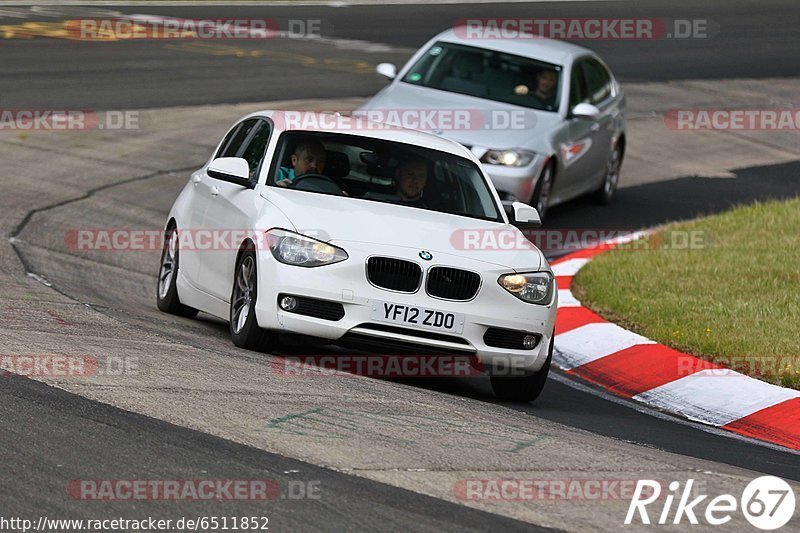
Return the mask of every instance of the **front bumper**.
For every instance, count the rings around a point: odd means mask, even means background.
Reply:
[[[421,261],[418,249],[383,245],[348,242],[335,242],[348,252],[349,259],[332,265],[313,268],[296,267],[277,262],[268,250],[259,250],[258,285],[259,289],[256,310],[259,326],[266,329],[338,341],[356,336],[360,339],[374,340],[377,346],[392,343],[418,347],[422,350],[474,355],[487,368],[507,368],[510,364],[527,372],[539,371],[548,356],[548,347],[554,330],[557,301],[557,290],[550,305],[545,306],[523,303],[497,284],[498,276],[514,271],[500,266],[456,256],[435,252],[433,261]],[[365,268],[366,258],[373,255],[381,255],[414,261],[423,268],[423,276],[432,265],[455,265],[482,273],[482,285],[476,297],[466,302],[437,299],[426,294],[424,286],[412,294],[384,290],[369,284]],[[373,308],[378,301],[428,308],[465,315],[462,333],[435,332],[443,335],[430,335],[431,330],[413,329],[403,325],[403,332],[385,330],[386,323],[373,321]],[[345,315],[336,321],[283,311],[277,306],[280,294],[300,296],[341,303]],[[488,346],[483,336],[490,327],[529,332],[540,337],[534,349],[518,350]],[[443,336],[457,337],[458,343]],[[383,330],[373,328],[375,324],[384,326]]]

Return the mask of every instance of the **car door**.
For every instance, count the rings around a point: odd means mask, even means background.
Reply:
[[[582,64],[591,104],[597,107],[600,112],[599,117],[593,129],[593,144],[590,155],[593,172],[589,182],[584,184],[584,191],[593,190],[598,187],[606,173],[612,141],[614,137],[616,119],[620,111],[614,97],[611,76],[607,69],[595,58],[587,58]]]
[[[555,181],[560,183],[562,190],[559,195],[566,198],[575,196],[590,187],[597,180],[598,171],[605,166],[605,151],[600,141],[602,113],[597,121],[588,119],[571,116],[571,110],[580,103],[594,104],[585,65],[589,58],[581,58],[574,63],[571,71],[568,119],[568,137],[559,144],[559,154],[563,167],[562,175]]]
[[[203,221],[203,227],[215,233],[217,241],[202,262],[199,275],[201,284],[206,291],[213,296],[227,301],[230,297],[238,246],[251,229],[269,229],[267,228],[251,228],[252,222],[255,219],[262,201],[254,189],[220,179],[208,178],[213,182],[208,205]],[[272,131],[272,124],[265,119],[258,118],[251,123],[244,123],[240,134],[247,132],[245,136],[237,134],[243,140],[236,147],[232,145],[224,157],[241,157],[248,161],[251,182],[256,182]]]
[[[191,187],[191,194],[189,202],[188,218],[179,229],[195,235],[197,230],[202,228],[205,215],[211,196],[211,190],[214,180],[207,175],[205,167],[194,172],[190,177]],[[206,255],[196,245],[193,239],[184,241],[191,244],[180,249],[180,267],[181,275],[193,285],[202,288],[199,277],[200,265]],[[226,150],[235,140],[239,131],[242,127],[242,123],[238,123],[226,134],[214,155],[214,159],[222,157]]]

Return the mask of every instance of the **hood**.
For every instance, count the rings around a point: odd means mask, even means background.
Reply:
[[[541,111],[446,91],[397,82],[385,88],[354,113],[371,110],[380,111],[374,116],[392,117],[394,111],[411,110],[420,112],[410,115],[414,121],[401,126],[428,131],[468,146],[496,149],[531,148],[544,147],[548,133],[560,124],[562,119],[558,113]],[[468,127],[453,126],[448,128],[450,115],[457,110],[468,114]],[[433,115],[433,123],[441,127],[431,127],[431,121],[424,122],[420,117],[425,110],[446,112],[442,115]],[[516,127],[509,125],[512,119]],[[414,127],[418,121],[420,127]]]
[[[528,248],[516,245],[524,236],[512,225],[373,201],[267,187],[261,196],[281,210],[294,226],[290,229],[317,239],[347,248],[346,242],[396,246],[458,256],[515,270],[538,270],[544,262],[541,252],[532,245]]]

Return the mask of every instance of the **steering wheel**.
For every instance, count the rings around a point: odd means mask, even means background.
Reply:
[[[303,190],[315,192],[322,192],[343,195],[344,193],[342,187],[331,177],[316,173],[308,173],[293,179],[292,188],[299,190]],[[308,188],[311,182],[304,189],[300,184],[305,180],[315,180],[321,183],[321,188]],[[333,190],[330,186],[336,187]]]

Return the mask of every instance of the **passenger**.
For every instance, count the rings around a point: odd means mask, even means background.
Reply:
[[[422,197],[424,188],[427,182],[428,168],[427,162],[423,159],[419,158],[408,158],[401,161],[397,168],[396,177],[396,193],[402,203],[413,206],[426,208],[427,207]]]

